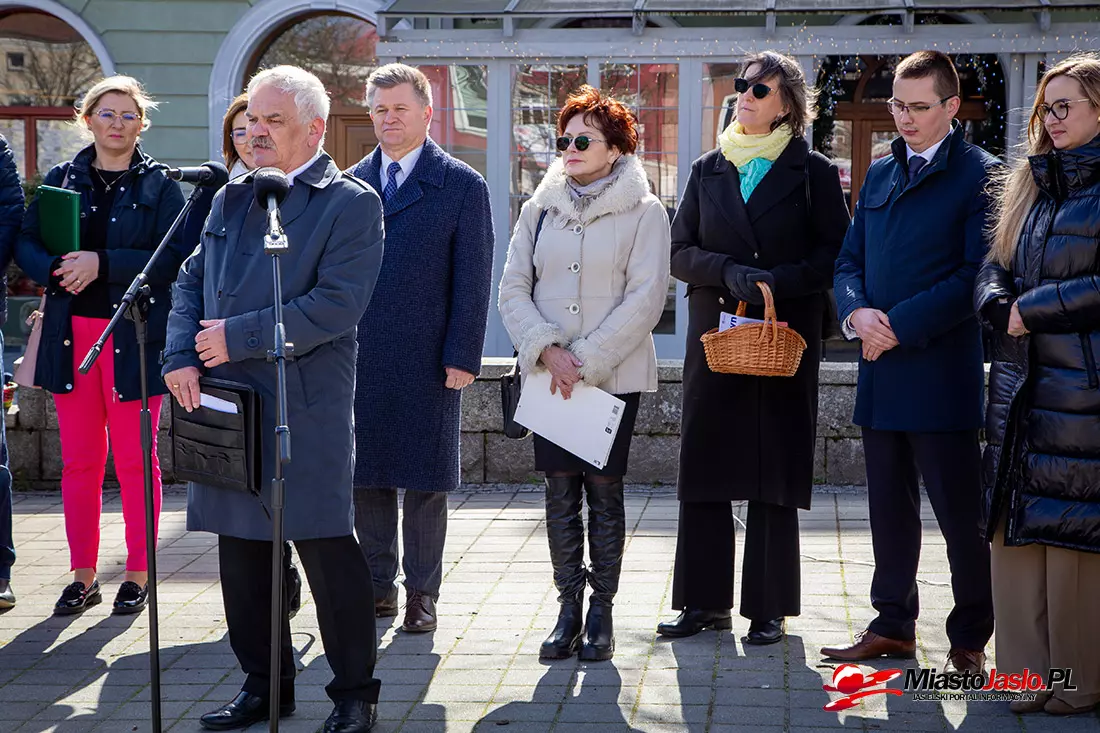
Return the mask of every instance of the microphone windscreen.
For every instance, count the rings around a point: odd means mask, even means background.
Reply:
[[[273,194],[277,204],[281,204],[289,190],[290,184],[286,174],[278,168],[270,167],[258,169],[253,175],[253,186],[256,199],[265,210],[268,205],[268,197]]]
[[[212,186],[216,189],[220,188],[227,184],[229,180],[229,172],[225,165],[219,162],[213,161],[208,161],[201,166],[208,169],[212,176],[208,185]]]

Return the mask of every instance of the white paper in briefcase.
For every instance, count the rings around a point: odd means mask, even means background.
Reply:
[[[515,416],[517,422],[544,438],[599,468],[603,468],[606,463],[620,424],[625,406],[622,400],[598,388],[579,383],[574,387],[570,400],[564,400],[559,393],[550,394],[551,375],[546,369],[527,374]]]

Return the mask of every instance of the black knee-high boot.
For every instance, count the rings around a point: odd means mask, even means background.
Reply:
[[[587,662],[611,659],[614,651],[612,605],[619,586],[626,537],[623,483],[621,479],[611,482],[597,482],[586,477],[584,481],[589,509],[589,523],[588,530],[590,565],[587,579],[593,590],[585,625],[584,639],[579,657]]]
[[[579,474],[559,477],[547,477],[545,498],[547,533],[555,585],[558,591],[560,607],[558,620],[554,629],[541,646],[540,659],[562,659],[570,657],[577,651],[582,630],[582,607],[585,584],[584,549],[584,527],[581,515],[582,493],[582,478]]]

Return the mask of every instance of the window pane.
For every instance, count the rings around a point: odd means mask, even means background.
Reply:
[[[334,14],[315,15],[291,26],[272,41],[260,58],[256,66],[258,70],[282,64],[288,64],[305,68],[319,77],[328,91],[334,105],[365,106],[365,86],[367,78],[375,66],[376,29],[371,23],[350,16]]]
[[[851,201],[852,145],[852,120],[835,121],[831,146],[832,162],[837,166],[841,184],[847,198]]]
[[[66,120],[40,120],[37,123],[37,169],[39,173],[44,174],[57,164],[71,159],[88,143],[75,127]]]
[[[17,169],[21,177],[25,179],[28,177],[26,168],[25,149],[26,144],[25,131],[26,122],[21,119],[0,119],[0,132],[8,142],[9,146],[13,153]]]
[[[661,153],[676,152],[678,148],[678,110],[674,108],[644,109],[637,113],[639,124],[639,143],[640,151],[648,153]]]
[[[461,158],[464,153],[484,153],[486,149],[487,129],[487,69],[483,66],[450,65],[446,66],[421,66],[417,67],[429,78],[432,90],[434,113],[429,133],[433,140],[451,154]]]
[[[734,63],[704,64],[703,87],[703,120],[702,143],[705,150],[713,149],[717,144],[717,136],[732,122],[736,97],[734,82],[740,75],[740,64]]]
[[[79,33],[57,17],[40,12],[14,12],[0,18],[0,42],[5,52],[4,63],[0,64],[0,106],[72,107],[76,101],[103,74],[98,60],[91,48]]]
[[[512,149],[510,168],[510,193],[514,196],[529,196],[536,188],[556,154],[553,142],[556,136],[556,117],[567,96],[587,81],[587,66],[582,64],[516,64],[511,67]],[[522,199],[512,199],[512,224],[516,219]]]

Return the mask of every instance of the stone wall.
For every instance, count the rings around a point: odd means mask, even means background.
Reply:
[[[463,392],[462,476],[465,483],[523,483],[541,480],[534,470],[531,440],[510,440],[499,431],[502,421],[498,378],[512,368],[510,359],[486,358],[478,380]],[[851,423],[855,395],[856,363],[822,363],[820,369],[819,434],[815,459],[815,482],[837,485],[863,484],[865,480],[862,450],[858,430]],[[682,362],[670,360],[659,362],[659,391],[642,397],[630,453],[628,482],[640,484],[673,484],[676,480],[682,395]]]
[[[508,359],[486,358],[479,379],[463,392],[462,479],[468,484],[525,483],[540,480],[534,471],[531,440],[510,440],[499,431],[502,422],[498,378],[512,367]],[[682,362],[662,361],[659,366],[659,392],[643,395],[631,449],[629,482],[640,484],[672,484],[676,478],[682,393]],[[822,363],[818,439],[815,468],[815,482],[836,485],[863,484],[864,480],[863,456],[858,431],[850,422],[854,402],[856,365],[849,363]],[[20,388],[15,403],[6,416],[10,462],[17,490],[58,489],[61,473],[61,456],[58,426],[51,396],[40,390]],[[164,481],[173,482],[166,399],[162,412],[158,444]],[[108,461],[107,482],[115,483],[113,466]]]

